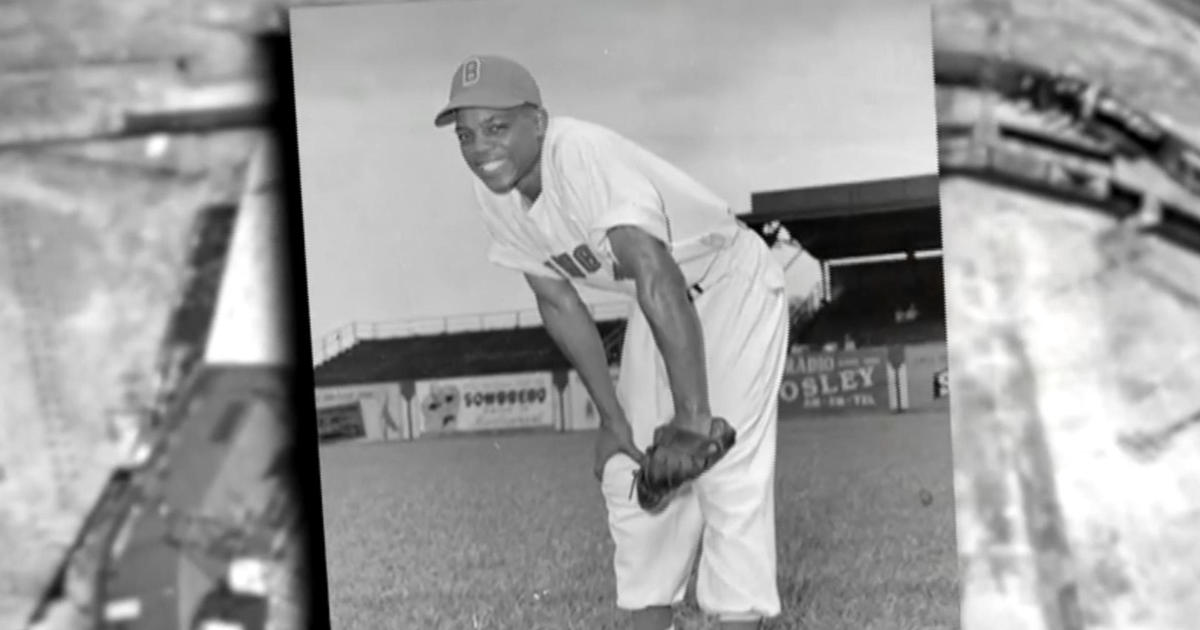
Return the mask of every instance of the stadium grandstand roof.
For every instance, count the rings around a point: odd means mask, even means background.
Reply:
[[[414,379],[446,378],[519,372],[569,369],[569,363],[543,327],[496,329],[394,338],[360,340],[348,349],[314,367],[315,387],[326,387]],[[623,319],[596,322],[601,336],[612,353],[619,352],[619,337],[624,328]]]
[[[938,200],[938,178],[936,174],[755,193],[751,197],[751,211],[738,217],[761,233],[768,224],[779,222],[800,245],[814,257],[822,261],[880,254],[941,249],[941,230]]]

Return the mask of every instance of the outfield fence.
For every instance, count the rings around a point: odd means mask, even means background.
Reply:
[[[369,383],[317,388],[315,398],[322,441],[404,441],[429,437],[515,430],[577,431],[598,429],[600,419],[579,375],[573,369]],[[815,352],[793,352],[789,359],[780,391],[780,418],[787,421],[876,413],[884,414],[949,409],[946,344],[932,343]],[[615,365],[610,368],[615,382],[620,375]]]

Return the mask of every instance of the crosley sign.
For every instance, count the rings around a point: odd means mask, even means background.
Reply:
[[[888,353],[886,349],[864,349],[822,353],[794,353],[789,356],[780,392],[781,413],[852,409],[884,409],[889,405],[887,370]]]

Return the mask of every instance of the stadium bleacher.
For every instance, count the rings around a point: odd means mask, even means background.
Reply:
[[[571,366],[543,326],[522,328],[498,329],[393,338],[359,340],[348,349],[316,366],[314,373],[316,387],[324,387],[412,379],[446,378],[534,371],[567,370]],[[610,362],[615,363],[618,357],[625,324],[624,320],[597,321],[597,327],[608,351]]]
[[[770,245],[782,237],[793,242],[826,267],[829,299],[810,313],[800,311],[792,320],[791,345],[813,349],[881,346],[932,342],[945,343],[945,305],[940,254],[941,238],[937,174],[864,182],[854,182],[753,193],[751,212],[739,215],[739,219],[762,235]],[[899,255],[901,259],[882,262],[854,262],[860,259]]]
[[[792,335],[793,344],[819,349],[829,345],[845,348],[848,339],[857,347],[882,346],[944,341],[946,337],[944,292],[941,280],[941,263],[939,258],[917,261],[898,261],[851,266],[838,269],[831,274],[833,299],[825,303],[809,317],[793,322]]]
[[[944,306],[925,300],[913,300],[906,302],[881,303],[871,296],[847,293],[823,306],[809,319],[793,327],[792,332],[793,344],[818,349],[831,344],[844,348],[846,340],[850,339],[856,347],[882,346],[944,341],[946,335]]]

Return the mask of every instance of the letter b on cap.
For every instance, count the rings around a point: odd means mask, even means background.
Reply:
[[[472,58],[464,63],[462,75],[462,84],[464,87],[473,85],[479,81],[481,70],[481,61],[477,58]]]

